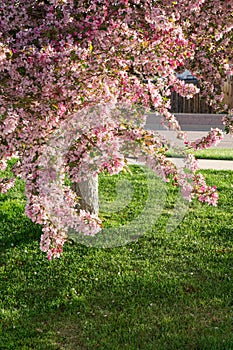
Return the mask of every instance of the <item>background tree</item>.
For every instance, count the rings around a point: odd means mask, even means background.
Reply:
[[[153,107],[155,111],[163,116],[164,122],[168,127],[177,130],[178,136],[183,137],[186,147],[208,147],[222,138],[220,130],[212,130],[207,137],[192,143],[187,141],[170,109],[169,97],[172,88],[183,96],[191,97],[199,90],[193,85],[186,85],[177,79],[176,73],[186,67],[199,79],[202,93],[212,105],[230,114],[224,119],[227,131],[232,132],[232,120],[231,111],[221,104],[222,97],[221,86],[227,74],[232,74],[233,5],[231,0],[181,0],[176,1],[122,0],[118,1],[104,0],[53,0],[43,1],[5,0],[0,7],[0,66],[1,76],[0,105],[1,169],[6,168],[6,160],[16,155],[19,160],[13,169],[14,174],[25,179],[27,200],[26,213],[33,221],[43,225],[43,234],[41,240],[41,249],[48,252],[48,257],[59,257],[68,234],[67,227],[72,227],[85,234],[96,234],[100,228],[100,222],[97,216],[98,206],[91,206],[86,195],[77,207],[76,195],[65,182],[67,173],[76,191],[80,193],[80,187],[77,183],[88,187],[95,198],[97,193],[97,182],[93,180],[100,171],[107,171],[111,174],[119,172],[126,164],[121,150],[123,143],[133,141],[137,146],[130,152],[143,152],[145,161],[156,171],[166,178],[172,177],[175,183],[182,186],[184,196],[190,200],[195,195],[202,201],[216,205],[217,195],[214,188],[207,186],[203,178],[195,173],[196,167],[194,156],[187,155],[187,166],[191,172],[180,172],[165,156],[167,144],[156,135],[143,129],[144,111]],[[74,131],[79,131],[74,143],[69,144],[65,136],[65,141],[69,148],[61,163],[55,164],[46,173],[41,171],[41,165],[53,137],[57,131],[71,130],[72,122]],[[51,177],[55,168],[57,178],[50,190],[54,196],[65,198],[67,208],[53,208],[51,198],[42,190],[41,183]],[[2,192],[13,186],[14,179],[1,179]],[[97,159],[92,167],[85,168],[85,164],[92,163],[93,158]],[[128,117],[124,118],[126,108]]]

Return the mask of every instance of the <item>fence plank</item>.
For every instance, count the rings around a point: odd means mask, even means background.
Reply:
[[[224,103],[230,106],[230,108],[233,108],[233,77],[228,77],[223,86],[224,99]]]

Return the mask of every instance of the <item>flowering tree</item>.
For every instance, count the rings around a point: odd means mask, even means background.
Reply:
[[[219,130],[213,130],[201,140],[191,143],[186,138],[170,109],[169,97],[172,89],[189,98],[199,91],[196,87],[178,80],[176,74],[187,67],[199,80],[201,92],[213,106],[225,112],[224,122],[227,131],[233,133],[233,119],[228,108],[221,103],[222,99],[221,87],[227,74],[232,74],[233,14],[233,4],[231,0],[162,0],[120,0],[116,1],[108,0],[5,0],[0,7],[0,65],[1,77],[0,104],[1,170],[5,169],[7,160],[16,155],[19,161],[13,168],[14,175],[25,179],[27,200],[26,213],[33,221],[42,225],[41,249],[48,253],[48,258],[59,257],[68,235],[68,227],[88,235],[96,234],[101,228],[97,205],[91,206],[88,196],[96,197],[97,190],[95,178],[100,171],[107,171],[111,174],[118,173],[127,164],[124,156],[127,152],[139,157],[166,180],[172,179],[175,184],[181,186],[183,194],[190,201],[195,195],[201,201],[216,205],[218,198],[215,187],[207,186],[203,177],[196,173],[197,167],[195,158],[188,153],[186,161],[186,171],[177,168],[165,155],[168,146],[165,140],[143,128],[145,110],[152,108],[163,117],[163,123],[168,127],[177,131],[177,136],[184,139],[184,147],[197,149],[209,147],[222,139],[223,133]],[[57,162],[51,162],[54,142],[62,135],[62,155]],[[14,183],[14,179],[2,179],[0,185],[1,191],[6,192]],[[65,208],[54,207],[48,193],[54,198],[63,198],[66,204]],[[73,182],[73,189],[66,184],[67,177]],[[49,191],[43,185],[50,180]],[[77,192],[83,199],[77,204]],[[90,195],[83,195],[88,190]]]

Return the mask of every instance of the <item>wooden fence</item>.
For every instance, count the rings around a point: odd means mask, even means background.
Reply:
[[[204,113],[206,114],[210,113],[215,113],[213,109],[205,103],[205,99],[201,98],[199,94],[196,94],[193,98],[189,99],[182,97],[178,94],[176,92],[172,92],[171,99],[171,111],[174,113],[198,113],[200,114]],[[224,99],[224,103],[228,104],[232,109],[233,107],[233,77],[229,77],[226,81],[223,86],[223,91],[225,96]],[[191,80],[185,80],[187,84],[188,83],[192,83],[196,85],[197,85],[197,80],[193,80],[189,79]]]
[[[229,108],[233,108],[233,76],[229,77],[228,78],[224,84],[223,86],[224,98],[224,103],[225,103],[231,107]]]

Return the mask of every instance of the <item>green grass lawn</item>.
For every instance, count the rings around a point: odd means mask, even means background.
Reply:
[[[210,148],[212,149],[200,150],[199,150],[194,153],[197,158],[202,159],[207,159],[226,160],[233,160],[233,148]]]
[[[5,195],[0,195],[0,318],[0,349],[25,350],[33,349],[44,350],[95,350],[175,350],[233,350],[233,224],[232,220],[233,196],[233,171],[202,171],[206,176],[210,185],[217,184],[220,196],[218,208],[209,207],[195,201],[190,205],[187,215],[175,230],[169,233],[165,229],[177,199],[177,191],[173,188],[167,191],[165,204],[161,214],[151,230],[136,241],[121,247],[101,249],[88,247],[70,242],[66,244],[63,256],[59,259],[49,262],[39,249],[40,227],[32,223],[24,214],[25,199],[23,193],[23,183],[18,181],[15,188]],[[110,227],[124,224],[140,214],[148,195],[148,190],[145,185],[145,175],[139,166],[131,167],[134,177],[128,174],[112,177],[100,176],[100,194],[110,201],[117,197],[114,188],[118,179],[131,181],[134,190],[132,199],[128,206],[112,214],[102,211],[101,216],[106,226]]]
[[[199,150],[192,153],[199,159],[207,159],[226,160],[233,160],[233,148],[209,148],[211,149]],[[168,151],[167,154],[167,156],[177,156],[174,152]]]

